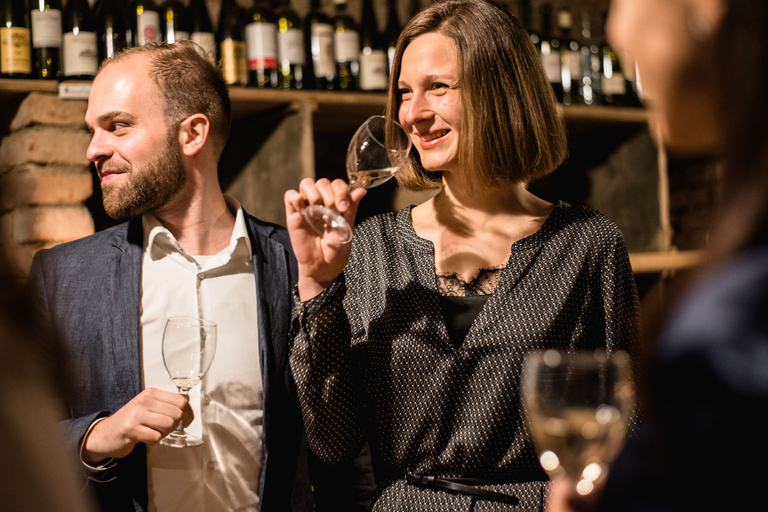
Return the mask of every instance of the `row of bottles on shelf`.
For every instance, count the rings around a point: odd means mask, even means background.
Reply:
[[[518,13],[540,55],[545,73],[559,101],[567,105],[591,105],[640,106],[641,87],[634,69],[625,71],[618,56],[605,39],[605,12],[597,23],[593,11],[583,10],[576,17],[568,7],[561,7],[556,13],[556,30],[553,25],[551,4],[544,3],[539,6],[539,26],[535,26],[532,19],[530,0],[520,0]]]
[[[166,0],[159,6],[152,0],[132,0],[126,10],[121,0],[97,0],[92,10],[87,0],[67,0],[63,11],[61,0],[33,0],[28,12],[24,0],[0,0],[0,78],[92,79],[101,60],[124,48],[146,44],[191,39],[199,45],[203,54],[221,65],[227,82],[231,85],[250,85],[264,88],[386,91],[388,84],[388,75],[395,44],[401,30],[394,0],[389,0],[389,18],[384,32],[380,32],[371,0],[363,0],[360,26],[349,12],[347,0],[334,0],[334,16],[328,16],[320,8],[320,0],[312,0],[310,13],[303,19],[291,8],[290,0],[256,0],[250,10],[244,11],[232,0],[222,0],[217,32],[214,31],[204,0],[190,0],[187,7],[179,0]]]
[[[262,88],[385,91],[396,41],[402,28],[396,9],[396,0],[388,0],[389,14],[385,30],[380,32],[371,0],[363,0],[359,25],[351,14],[346,0],[333,0],[334,12],[327,15],[320,7],[320,0],[311,0],[311,10],[304,19],[291,7],[290,0],[253,0],[253,7],[245,11],[232,0],[222,0],[217,30],[213,28],[204,0],[165,0],[158,6],[151,0],[110,0],[97,0],[92,10],[87,0],[67,0],[64,10],[60,0],[32,0],[28,11],[24,0],[0,0],[0,76],[9,78],[90,79],[96,72],[100,61],[125,47],[191,38],[213,62],[219,62],[229,85],[248,85]],[[547,2],[540,5],[538,28],[533,24],[530,0],[519,0],[517,13],[539,52],[545,72],[560,102],[567,104],[635,106],[639,104],[634,74],[622,72],[621,63],[604,38],[604,17],[596,24],[593,11],[581,11],[576,29],[571,10],[564,6],[558,10],[554,27],[552,7]],[[420,6],[419,0],[410,0],[410,8],[413,14]]]

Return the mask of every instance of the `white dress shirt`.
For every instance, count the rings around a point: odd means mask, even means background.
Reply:
[[[147,447],[149,510],[163,512],[257,511],[260,474],[263,415],[263,391],[259,360],[257,320],[257,296],[250,241],[242,208],[232,198],[227,198],[228,205],[237,218],[229,246],[214,256],[189,256],[169,232],[151,215],[143,216],[144,252],[142,261],[141,332],[143,386],[176,391],[164,366],[161,349],[161,342],[166,320],[172,316],[192,316],[214,321],[217,325],[217,347],[213,362],[201,384],[190,390],[189,397],[196,418],[186,430],[190,434],[204,439],[203,446],[178,448],[160,445]]]

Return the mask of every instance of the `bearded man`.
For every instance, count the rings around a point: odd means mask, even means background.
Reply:
[[[314,511],[301,415],[287,361],[291,292],[296,280],[296,264],[285,230],[247,215],[235,200],[222,194],[216,169],[231,126],[229,95],[219,69],[198,54],[195,44],[185,41],[172,45],[134,47],[104,62],[92,85],[85,121],[93,135],[85,156],[93,162],[101,182],[105,211],[112,217],[129,221],[81,240],[39,252],[34,260],[29,286],[48,342],[46,354],[66,388],[68,417],[63,422],[71,450],[80,457],[87,480],[105,510],[158,511]],[[184,398],[175,389],[164,366],[161,345],[166,320],[173,316],[203,318],[217,323],[218,345],[213,363],[203,381]],[[181,421],[191,435],[203,438],[201,446],[180,449],[159,444]],[[345,472],[346,482],[361,497],[371,489],[367,471]]]

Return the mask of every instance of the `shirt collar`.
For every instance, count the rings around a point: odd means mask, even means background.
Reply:
[[[173,234],[161,224],[154,215],[147,213],[142,216],[142,222],[144,237],[144,248],[153,260],[158,259],[171,250],[183,252]],[[244,211],[239,202],[231,196],[225,195],[224,197],[228,207],[235,216],[235,224],[227,250],[229,258],[233,255],[242,239],[247,250],[248,260],[252,259],[252,247],[246,224]]]

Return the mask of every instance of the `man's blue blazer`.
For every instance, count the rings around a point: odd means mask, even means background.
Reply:
[[[141,220],[135,219],[88,237],[38,252],[33,260],[29,288],[46,348],[45,357],[62,382],[66,393],[68,419],[64,422],[66,439],[74,454],[88,427],[96,418],[107,415],[123,406],[141,391],[140,322],[140,296],[143,234]],[[297,279],[297,268],[286,230],[246,215],[253,256],[253,270],[256,279],[259,351],[264,393],[263,453],[259,509],[270,511],[313,511],[313,503],[307,463],[306,443],[295,388],[288,365],[288,333],[291,307],[291,291]],[[103,509],[111,511],[145,511],[147,507],[146,458],[145,446],[139,443],[131,454],[105,473],[90,477],[90,482]]]

